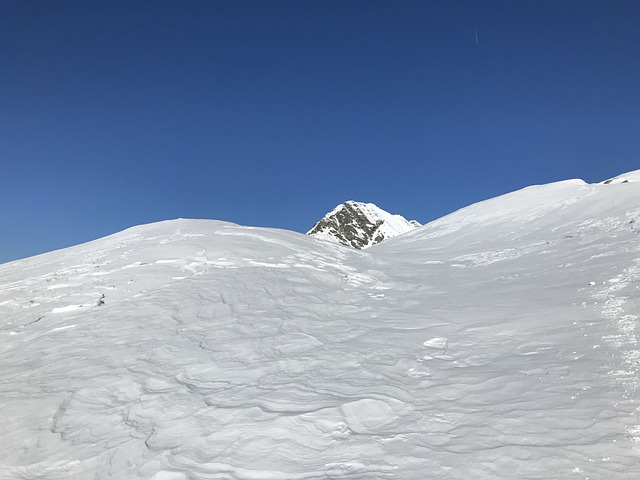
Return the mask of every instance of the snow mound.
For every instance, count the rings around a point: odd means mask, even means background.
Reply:
[[[601,182],[603,184],[614,184],[625,183],[636,182],[640,181],[640,170],[637,170],[623,174],[617,176]]]

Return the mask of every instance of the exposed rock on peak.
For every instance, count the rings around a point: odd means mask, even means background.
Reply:
[[[317,222],[307,234],[318,238],[332,241],[358,249],[363,249],[421,226],[421,224],[414,220],[409,221],[399,215],[390,214],[371,203],[364,203],[352,201],[348,201],[339,205]]]

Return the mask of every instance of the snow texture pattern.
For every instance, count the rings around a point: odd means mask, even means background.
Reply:
[[[362,252],[282,230],[251,228],[209,220],[176,220],[141,226],[82,245],[0,266],[0,480],[118,479],[199,480],[401,479],[406,480],[586,479],[637,480],[640,472],[639,346],[640,276],[640,189],[633,173],[621,176],[631,181],[589,185],[577,180],[532,187],[466,208]]]

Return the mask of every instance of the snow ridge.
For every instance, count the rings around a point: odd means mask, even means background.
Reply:
[[[353,201],[348,201],[339,205],[317,222],[307,234],[314,237],[335,242],[358,249],[366,248],[420,227],[422,225],[414,220],[409,221],[400,215],[392,214],[371,203],[365,203]]]

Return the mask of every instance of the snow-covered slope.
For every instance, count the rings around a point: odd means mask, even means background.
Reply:
[[[374,204],[351,201],[348,201],[339,205],[317,222],[307,234],[314,237],[359,249],[366,248],[415,229],[421,226],[416,220],[409,221],[401,216],[388,213]]]
[[[0,266],[0,479],[153,479],[157,480],[252,479],[581,479],[636,480],[640,467],[638,310],[640,306],[640,182],[588,185],[578,180],[526,189],[472,206],[362,252],[290,232],[244,227],[216,221],[178,220],[137,227],[95,242]]]
[[[631,172],[608,179],[601,183],[605,184],[626,183],[640,181],[640,170],[636,170]]]

